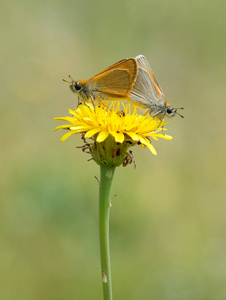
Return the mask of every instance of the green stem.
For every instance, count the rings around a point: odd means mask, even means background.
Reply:
[[[112,300],[112,288],[111,277],[110,258],[109,235],[109,226],[110,204],[110,191],[115,168],[109,165],[100,165],[100,174],[99,201],[99,225],[100,245],[101,267],[103,287],[104,300]]]

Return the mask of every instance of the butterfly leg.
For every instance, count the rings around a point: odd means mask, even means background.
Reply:
[[[150,109],[148,109],[144,114],[144,116],[146,116],[150,113]]]
[[[95,106],[94,99],[90,94],[89,99],[90,100],[92,104],[94,109],[95,109]]]
[[[98,105],[100,106],[101,105],[107,108],[108,106],[103,103],[99,98],[98,100]]]
[[[165,135],[164,132],[164,127],[163,129],[164,125],[162,125],[162,134]]]

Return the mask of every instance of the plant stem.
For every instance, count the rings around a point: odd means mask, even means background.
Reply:
[[[101,267],[103,287],[104,300],[112,300],[112,288],[111,277],[110,258],[109,235],[109,226],[110,204],[110,191],[115,168],[110,165],[100,165],[100,175],[99,198],[99,225],[100,245]]]

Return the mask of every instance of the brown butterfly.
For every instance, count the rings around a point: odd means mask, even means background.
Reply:
[[[138,74],[138,64],[136,58],[131,58],[127,59],[124,59],[110,66],[99,73],[95,75],[88,79],[75,81],[69,76],[72,81],[70,82],[64,79],[63,80],[70,83],[70,87],[73,93],[78,93],[78,99],[84,103],[91,103],[95,104],[102,101],[123,100],[130,100],[129,96],[134,85]]]

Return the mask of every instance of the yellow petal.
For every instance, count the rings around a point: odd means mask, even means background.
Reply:
[[[172,140],[172,137],[168,135],[163,134],[159,134],[153,133],[149,135],[147,135],[153,138],[157,138],[157,137],[169,140]]]
[[[147,146],[150,150],[152,153],[152,154],[157,155],[157,153],[155,149],[151,143],[147,144]]]
[[[147,138],[143,138],[141,135],[139,139],[140,143],[141,143],[145,145],[151,144],[150,143],[150,142]]]
[[[74,134],[76,134],[76,132],[71,131],[66,134],[62,136],[64,137],[61,138],[61,142],[65,141],[67,138]]]
[[[75,120],[73,117],[56,117],[58,118],[54,118],[54,120],[58,120],[65,121],[73,123]]]
[[[174,138],[172,136],[166,135],[162,135],[162,137],[161,138],[169,140],[172,140]]]
[[[86,128],[83,126],[70,126],[70,130],[77,131],[86,131]]]
[[[126,134],[130,136],[134,141],[139,141],[139,137],[136,133],[132,132],[126,132]]]
[[[90,138],[91,137],[101,130],[102,129],[96,128],[91,130],[90,130],[86,132],[85,137],[86,138]]]
[[[116,142],[119,143],[123,143],[125,138],[123,133],[120,132],[110,131],[110,134],[114,137]]]
[[[98,143],[102,142],[108,137],[109,133],[110,132],[105,131],[101,131],[98,135],[96,140]]]
[[[57,130],[62,129],[68,128],[71,126],[69,125],[63,125],[56,127],[53,131],[53,132]]]

